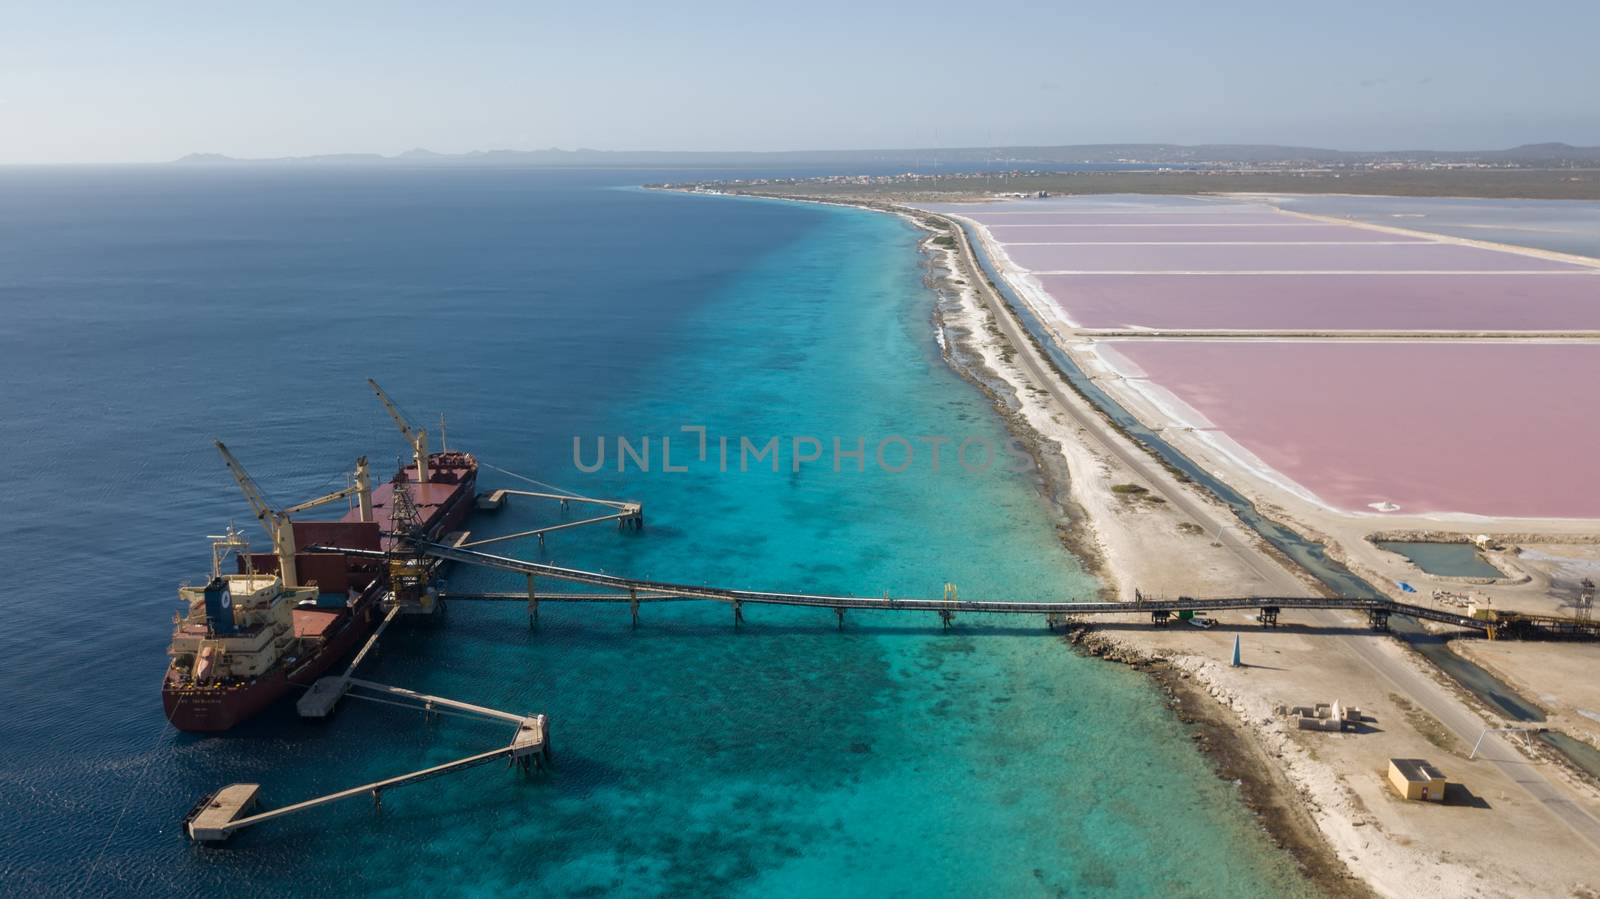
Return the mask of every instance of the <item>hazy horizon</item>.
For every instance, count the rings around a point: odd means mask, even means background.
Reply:
[[[1296,145],[1348,150],[1490,150],[1543,141],[1600,146],[1600,109],[1588,92],[1600,79],[1600,60],[1586,44],[1600,22],[1600,6],[1575,2],[1534,2],[1509,17],[1485,4],[1424,2],[1401,8],[1364,0],[1342,6],[1337,14],[1284,21],[1280,6],[1254,2],[1227,12],[1162,0],[1136,8],[1041,10],[1007,0],[986,5],[980,15],[950,0],[927,0],[912,11],[824,0],[799,15],[717,1],[663,9],[614,3],[545,11],[494,1],[458,15],[360,0],[331,8],[291,2],[277,7],[201,8],[160,1],[136,9],[106,2],[13,9],[0,36],[0,163],[158,162],[198,152],[257,158],[352,153],[393,155],[418,146],[440,153],[582,147],[614,151],[777,152],[1141,143]]]

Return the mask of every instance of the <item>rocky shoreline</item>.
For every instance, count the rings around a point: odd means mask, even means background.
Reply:
[[[1238,786],[1241,801],[1255,816],[1274,845],[1290,854],[1304,875],[1333,897],[1369,897],[1375,895],[1332,851],[1306,808],[1307,796],[1293,785],[1227,706],[1215,687],[1207,686],[1160,654],[1147,652],[1098,632],[1090,624],[1072,623],[1063,640],[1082,655],[1126,665],[1150,678],[1166,697],[1169,708],[1186,725],[1197,748],[1208,757],[1217,776]]]

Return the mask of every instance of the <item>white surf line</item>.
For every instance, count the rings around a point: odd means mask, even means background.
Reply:
[[[1001,241],[1009,246],[1241,246],[1264,247],[1313,246],[1396,246],[1426,245],[1426,241],[1414,240],[1392,241],[1350,241],[1328,240],[1324,241],[1037,241]]]
[[[1576,275],[1593,276],[1600,275],[1600,270],[1566,269],[1542,269],[1538,270],[1220,270],[1033,270],[1030,275],[1112,275],[1119,276],[1142,275],[1214,275],[1219,276],[1252,275],[1392,275],[1398,276],[1417,275],[1431,276],[1452,275]]]

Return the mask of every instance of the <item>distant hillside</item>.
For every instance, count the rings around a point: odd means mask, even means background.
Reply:
[[[1563,143],[1542,143],[1524,145],[1501,152],[1504,157],[1512,159],[1543,160],[1571,160],[1589,162],[1600,160],[1600,147],[1576,147]]]
[[[1091,145],[829,151],[728,152],[665,151],[606,151],[590,149],[492,150],[447,155],[418,148],[391,157],[358,153],[242,160],[214,153],[194,153],[175,161],[185,165],[267,164],[359,165],[376,164],[445,165],[596,166],[642,166],[657,167],[888,164],[927,165],[1014,164],[1020,168],[1055,165],[1138,163],[1153,165],[1367,165],[1387,162],[1581,167],[1600,164],[1600,147],[1577,147],[1562,143],[1539,143],[1502,150],[1472,151],[1403,150],[1376,152],[1268,145],[1095,144]]]
[[[333,154],[298,157],[287,157],[243,159],[215,153],[191,153],[174,161],[174,164],[189,165],[268,164],[369,164],[391,162],[393,158],[377,154],[363,154],[359,153]]]

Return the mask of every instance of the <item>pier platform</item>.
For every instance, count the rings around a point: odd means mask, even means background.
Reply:
[[[349,691],[350,683],[348,676],[327,676],[317,680],[296,702],[296,708],[299,716],[309,718],[324,718],[331,715],[340,699]]]
[[[201,806],[191,815],[186,825],[187,833],[192,840],[203,842],[217,842],[227,839],[237,821],[251,812],[256,804],[260,788],[260,784],[244,783],[225,786],[202,802]]]
[[[542,769],[548,761],[550,753],[548,738],[548,718],[541,714],[524,718],[519,722],[517,731],[510,746],[510,758],[526,770],[530,765],[535,768]]]
[[[297,713],[302,717],[313,718],[325,718],[332,714],[340,699],[348,693],[356,670],[376,645],[389,625],[403,609],[398,603],[389,607],[384,618],[341,675],[320,677],[296,702]]]

